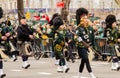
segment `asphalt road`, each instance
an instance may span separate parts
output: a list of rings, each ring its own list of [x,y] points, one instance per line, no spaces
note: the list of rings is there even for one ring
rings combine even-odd
[[[77,59],[75,63],[67,62],[67,64],[70,68],[70,71],[67,73],[59,73],[55,70],[57,70],[57,66],[54,65],[55,59],[53,58],[41,58],[38,60],[36,60],[32,57],[30,57],[28,62],[31,64],[31,67],[27,69],[23,69],[22,66],[22,62],[20,57],[17,58],[19,59],[15,62],[12,61],[12,59],[8,59],[7,62],[4,62],[4,71],[6,74],[7,75],[6,78],[76,78],[77,74],[78,74],[78,70],[80,61],[80,59]],[[101,61],[95,61],[91,62],[92,69],[94,74],[99,78],[120,78],[120,71],[115,71],[111,70],[111,63],[109,63]],[[82,73],[83,78],[89,78],[89,74],[86,69],[86,66],[84,69],[83,75]]]

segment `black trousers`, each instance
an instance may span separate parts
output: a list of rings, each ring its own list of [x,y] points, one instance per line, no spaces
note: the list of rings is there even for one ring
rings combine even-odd
[[[59,65],[62,66],[66,65],[65,59],[63,58],[61,58],[59,62]]]
[[[28,56],[24,56],[23,54],[22,59],[23,62],[28,60]]]
[[[3,69],[3,61],[1,59],[0,64],[0,69]]]
[[[88,49],[86,48],[82,48],[78,47],[78,51],[80,55],[81,59],[81,62],[79,68],[79,72],[82,73],[85,65],[86,64],[87,69],[89,73],[92,72],[92,71],[88,57],[88,52],[87,54]]]
[[[72,53],[73,51],[73,47],[70,45],[68,45],[68,58],[66,59],[70,60],[68,59],[74,60],[74,57]]]
[[[82,73],[84,68],[85,63],[87,68],[87,69],[89,73],[92,72],[91,67],[89,61],[89,59],[81,59],[81,63],[79,68],[79,72]]]

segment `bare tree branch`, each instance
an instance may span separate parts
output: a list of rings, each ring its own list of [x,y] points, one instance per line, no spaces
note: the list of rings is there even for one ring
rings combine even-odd
[[[61,15],[63,19],[67,24],[68,22],[68,18],[67,18],[69,14],[69,9],[70,1],[72,0],[61,0],[65,3],[64,6],[61,11]]]

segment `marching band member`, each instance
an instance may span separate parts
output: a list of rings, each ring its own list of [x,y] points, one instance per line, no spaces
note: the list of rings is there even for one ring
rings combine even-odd
[[[75,62],[73,54],[72,54],[74,46],[74,37],[75,31],[74,33],[72,25],[70,25],[67,27],[66,36],[66,40],[68,44],[68,48],[67,46],[68,50],[68,55],[66,59],[68,61],[70,61],[70,58],[73,64]]]
[[[64,46],[67,46],[67,43],[65,43],[65,39],[64,30],[64,25],[63,21],[60,17],[56,17],[55,19],[54,17],[53,24],[55,30],[54,37],[54,51],[57,56],[59,59],[59,63],[57,71],[59,72],[63,72],[67,73],[69,70],[70,69],[66,66],[66,62],[64,56],[63,50]]]
[[[78,51],[79,55],[81,58],[81,63],[79,67],[79,73],[78,78],[81,78],[81,75],[83,71],[84,65],[86,64],[87,69],[90,75],[90,78],[96,78],[92,72],[92,71],[88,57],[88,53],[89,47],[87,47],[81,42],[83,41],[90,45],[90,46],[94,46],[94,34],[92,33],[94,33],[93,29],[89,24],[90,20],[89,22],[88,15],[88,10],[84,8],[79,8],[76,12],[76,16],[78,28],[77,26],[76,31],[78,42]]]
[[[20,55],[22,56],[23,66],[22,67],[26,69],[31,66],[30,65],[29,63],[28,65],[28,61],[27,63],[28,59],[28,55],[25,55],[26,51],[22,49],[25,49],[25,42],[29,42],[30,40],[34,38],[33,33],[28,27],[27,23],[26,25],[26,21],[25,17],[23,17],[20,22],[21,22],[21,25],[18,27],[17,32],[18,40],[21,42],[19,47],[20,51]]]
[[[6,46],[8,47],[6,48],[9,52],[10,50],[11,56],[13,59],[13,61],[16,61],[17,59],[18,52],[15,46],[16,44],[16,40],[17,40],[15,36],[16,34],[14,30],[13,31],[13,26],[11,24],[10,19],[7,15],[7,20],[5,22],[5,26],[3,28],[3,33],[10,33],[10,35],[7,40],[7,44],[8,43]]]
[[[116,51],[116,53],[118,57],[119,58],[120,58],[120,25],[118,23],[118,35],[117,33],[118,38],[116,39],[118,39],[117,46],[114,48],[118,49]],[[120,65],[117,69],[118,72],[120,69]],[[116,63],[120,62],[120,60],[118,58],[118,62]]]
[[[48,35],[51,39],[52,37],[52,47],[53,55],[51,56],[55,56],[55,65],[59,65],[59,59],[58,55],[54,52],[53,39],[54,41],[54,34],[53,22],[54,18],[59,17],[57,16],[61,16],[57,13],[53,14],[53,15],[51,19],[49,25],[50,23],[51,31],[53,31],[53,32],[48,33]],[[48,29],[47,28],[47,30],[48,30]]]
[[[2,59],[4,59],[2,54],[3,52],[2,48],[0,48],[0,74],[0,78],[3,78],[7,75],[3,73],[3,63]],[[0,33],[0,47],[2,46],[1,42],[4,41],[8,40],[7,39],[7,37],[2,35],[1,31]],[[0,21],[0,26],[1,26],[1,22]],[[1,27],[0,28],[3,29]],[[1,20],[1,19],[0,18],[0,20]]]
[[[105,33],[104,32],[104,37],[107,37],[108,40],[107,41],[109,50],[108,48],[109,52],[110,50],[111,55],[111,59],[109,61],[113,60],[112,61],[112,64],[111,69],[113,70],[117,70],[119,66],[118,65],[118,57],[117,59],[116,55],[117,57],[115,49],[115,45],[117,42],[118,40],[119,42],[119,38],[117,41],[117,32],[118,34],[117,30],[118,31],[116,27],[116,19],[115,15],[110,14],[110,15],[107,16],[105,20],[106,24]]]
[[[2,59],[8,58],[11,57],[12,52],[11,54],[10,50],[11,48],[9,42],[12,37],[12,33],[13,34],[11,29],[4,23],[2,23],[2,18],[1,20],[2,16],[3,12],[2,13],[2,8],[0,8],[0,16],[1,14],[0,19],[0,30],[1,28],[0,35],[1,33],[0,38],[0,48],[1,46],[0,51],[0,55],[1,53],[0,60],[1,58],[0,63],[0,75],[1,77],[0,78],[2,78],[6,76],[6,74],[3,74],[3,64]]]

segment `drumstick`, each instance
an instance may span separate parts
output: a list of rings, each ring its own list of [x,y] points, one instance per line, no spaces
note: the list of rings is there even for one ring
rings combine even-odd
[[[90,48],[93,52],[99,56],[101,56],[101,53],[100,55],[97,51],[96,53],[96,50],[95,50],[88,44],[84,41],[82,40],[81,42],[88,48]]]
[[[81,37],[78,37],[78,41],[83,43],[86,47],[91,49],[93,52],[99,56],[100,56],[102,55],[97,52],[95,51],[97,50],[95,50],[88,44],[84,41],[83,41]]]

